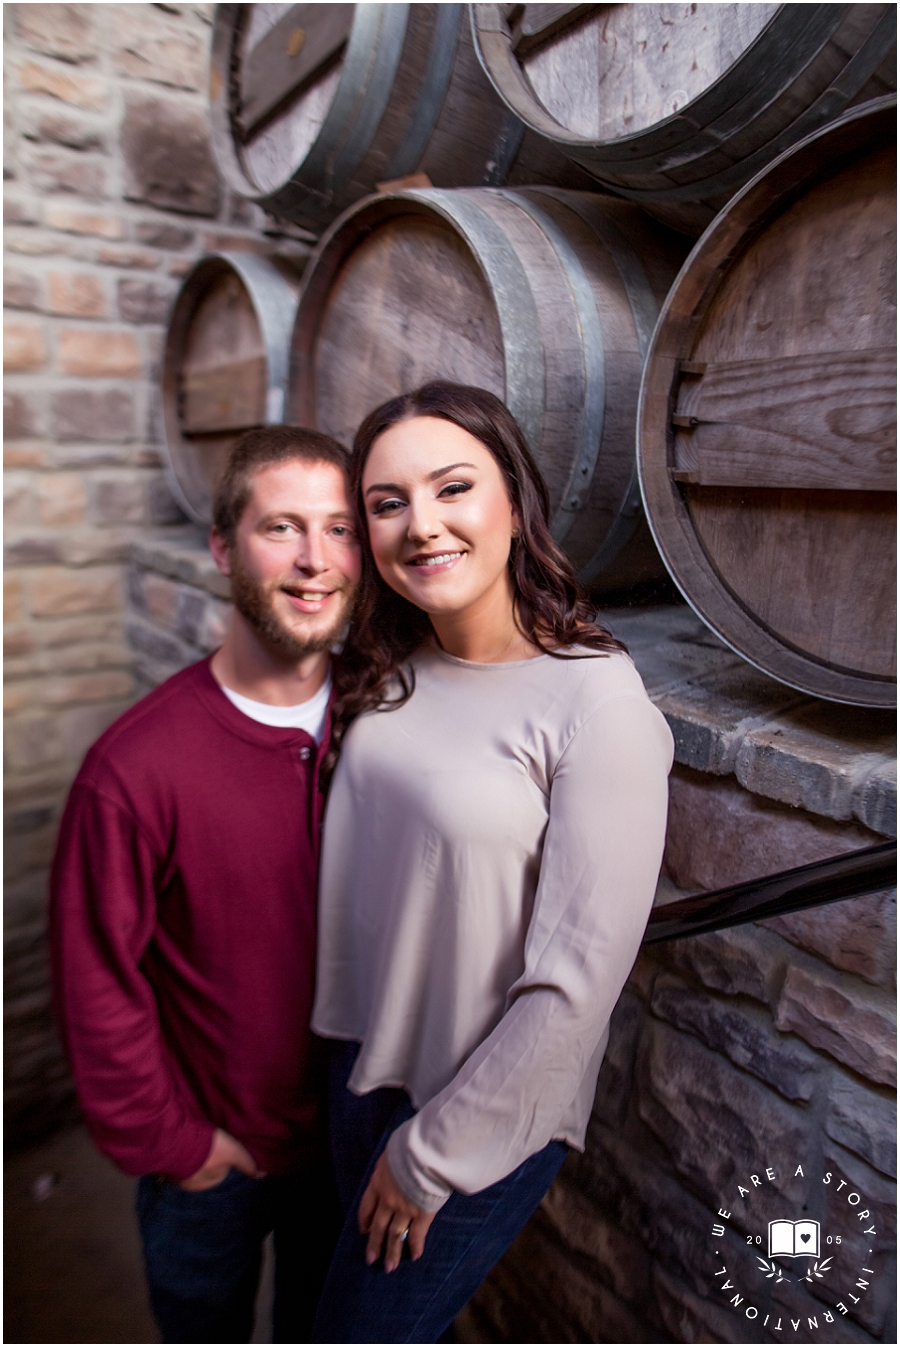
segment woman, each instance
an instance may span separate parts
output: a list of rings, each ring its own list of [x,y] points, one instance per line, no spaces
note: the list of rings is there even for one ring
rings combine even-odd
[[[611,1013],[636,955],[652,901],[662,852],[672,740],[621,644],[594,623],[566,560],[549,536],[547,492],[512,415],[484,390],[436,382],[381,406],[366,419],[356,436],[351,480],[364,528],[362,594],[343,668],[335,734],[350,721],[329,798],[323,848],[316,1032],[337,1040],[331,1098],[333,1146],[347,1217],[313,1333],[318,1342],[436,1342],[538,1205],[570,1146],[582,1148]]]

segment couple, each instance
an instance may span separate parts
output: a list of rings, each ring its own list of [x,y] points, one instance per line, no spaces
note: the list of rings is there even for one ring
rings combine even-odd
[[[621,645],[597,624],[548,528],[547,492],[511,413],[489,392],[439,381],[385,403],[362,423],[351,456],[325,435],[283,427],[251,432],[235,447],[217,497],[211,550],[231,582],[236,613],[223,647],[141,700],[92,748],[67,804],[53,875],[52,944],[59,1013],[86,1117],[97,1143],[128,1172],[140,1175],[138,1210],[154,1309],[167,1342],[247,1341],[265,1234],[276,1232],[275,1342],[436,1342],[535,1209],[571,1146],[582,1148],[611,1013],[636,955],[651,905],[663,847],[671,737]],[[319,1103],[327,1095],[327,1127],[340,1212],[335,1221]],[[328,781],[316,933],[315,886],[324,780]]]

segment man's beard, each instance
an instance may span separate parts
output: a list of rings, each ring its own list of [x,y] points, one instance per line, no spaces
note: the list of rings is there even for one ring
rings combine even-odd
[[[309,635],[297,634],[279,619],[274,606],[274,594],[280,591],[281,585],[271,590],[254,579],[236,556],[232,554],[231,577],[232,600],[236,609],[249,622],[263,642],[275,653],[288,661],[295,662],[308,655],[330,650],[339,640],[349,620],[352,604],[345,602],[340,610],[340,615],[330,627]]]

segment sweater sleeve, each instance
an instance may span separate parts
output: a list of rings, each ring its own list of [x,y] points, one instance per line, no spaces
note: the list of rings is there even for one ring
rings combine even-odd
[[[526,939],[524,971],[510,990],[504,1016],[444,1089],[390,1137],[387,1154],[396,1180],[408,1197],[426,1210],[438,1210],[453,1190],[475,1193],[502,1179],[559,1134],[562,1122],[592,1067],[599,1069],[608,1021],[636,957],[654,897],[663,848],[667,807],[667,777],[672,761],[672,737],[662,716],[645,696],[625,696],[605,703],[579,728],[559,759],[551,784],[549,816],[534,907]]]
[[[184,1179],[204,1165],[215,1129],[195,1113],[170,1070],[153,991],[139,964],[156,927],[155,857],[147,835],[126,809],[87,785],[75,783],[64,814],[51,877],[50,944],[56,1011],[84,1115],[96,1144],[128,1174],[161,1173],[173,1179]]]

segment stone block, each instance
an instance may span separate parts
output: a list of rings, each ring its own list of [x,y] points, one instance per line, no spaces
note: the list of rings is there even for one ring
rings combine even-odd
[[[877,760],[895,754],[896,742],[892,720],[883,713],[813,703],[786,711],[746,734],[736,759],[735,775],[751,791],[834,818],[849,819],[853,816],[853,798],[857,779]]]
[[[220,185],[210,150],[208,125],[205,117],[191,105],[134,94],[126,95],[126,109],[121,131],[121,143],[126,169],[126,199],[141,201],[180,213],[205,216],[216,215],[220,201]]]
[[[861,1288],[851,1281],[840,1296],[830,1295],[827,1284],[816,1284],[816,1294],[834,1303],[839,1297],[848,1310],[848,1317],[841,1316],[842,1325],[851,1327],[854,1319],[879,1341],[892,1342],[896,1340],[896,1183],[871,1168],[855,1155],[832,1141],[825,1142],[823,1159],[826,1174],[831,1173],[831,1180],[823,1189],[825,1204],[822,1224],[832,1235],[839,1235],[855,1256],[858,1266],[872,1268],[874,1275],[858,1274],[869,1285]],[[875,1235],[865,1233],[874,1229]]]
[[[169,286],[151,281],[141,281],[128,278],[118,280],[117,295],[119,316],[125,321],[136,323],[146,323],[161,324],[166,322],[175,291]]]
[[[61,271],[52,271],[47,274],[48,311],[61,316],[85,318],[102,318],[108,315],[108,302],[105,288],[100,279],[91,272]]]
[[[137,657],[146,656],[157,669],[165,669],[164,678],[196,661],[196,652],[192,650],[176,637],[168,634],[144,621],[131,617],[126,624],[126,632],[129,644]],[[154,684],[163,680],[155,678],[151,680]]]
[[[73,531],[66,531],[59,544],[60,559],[64,564],[79,567],[100,563],[123,562],[128,558],[132,530],[125,528],[101,528],[90,527]]]
[[[92,483],[92,516],[98,524],[142,523],[145,516],[145,496],[143,474],[132,473],[128,475],[106,476],[97,476]]]
[[[42,648],[55,651],[79,642],[118,642],[122,641],[121,621],[119,617],[100,614],[90,616],[80,615],[76,618],[59,618],[42,622],[40,626],[40,636]],[[61,659],[62,655],[54,655],[55,660]]]
[[[31,610],[34,616],[41,617],[69,616],[80,613],[94,613],[119,609],[122,605],[121,578],[116,568],[100,567],[77,571],[54,567],[37,571],[31,578]]]
[[[45,526],[63,528],[76,527],[86,522],[87,496],[84,479],[80,474],[66,473],[41,474],[38,484],[38,501],[41,521]]]
[[[627,1235],[608,1220],[602,1212],[574,1186],[558,1179],[551,1187],[540,1207],[541,1216],[549,1226],[549,1240],[565,1251],[572,1250],[595,1268],[599,1279],[607,1282],[618,1296],[625,1301],[645,1301],[650,1291],[650,1257],[642,1242]]]
[[[172,494],[165,477],[161,474],[157,477],[151,478],[147,485],[147,516],[153,524],[187,524],[187,516]]]
[[[5,444],[3,448],[3,463],[7,469],[26,468],[42,469],[52,466],[52,450],[50,446],[39,443],[29,443],[24,443]]]
[[[153,536],[137,538],[133,543],[132,556],[135,565],[176,579],[225,599],[230,598],[230,582],[220,574],[208,549],[206,531],[196,525],[190,525]]]
[[[42,417],[40,405],[43,401],[34,395],[10,388],[4,388],[4,412],[3,431],[5,440],[13,440],[28,439],[40,434]]]
[[[51,415],[53,430],[59,440],[87,440],[114,441],[133,439],[135,432],[135,409],[132,393],[123,389],[94,390],[71,386],[51,395]]]
[[[135,223],[134,230],[134,237],[137,242],[151,247],[176,251],[191,246],[195,239],[194,231],[163,222],[149,221]]]
[[[123,670],[106,670],[69,677],[43,681],[37,686],[35,699],[37,703],[51,707],[126,698],[134,692],[134,680],[130,672]]]
[[[4,561],[7,566],[31,566],[61,563],[63,559],[61,540],[58,534],[45,531],[36,533],[14,533],[10,530],[6,534],[4,540]]]
[[[58,762],[64,756],[64,741],[57,718],[46,714],[14,716],[6,721],[4,740],[4,753],[8,771],[24,771]]]
[[[666,717],[675,739],[675,760],[703,772],[726,774],[733,772],[739,748],[748,730],[762,723],[782,709],[801,701],[801,695],[776,683],[741,662],[733,668],[713,676],[679,684],[652,695],[652,699]]]
[[[655,1302],[671,1341],[683,1343],[722,1343],[733,1344],[759,1341],[759,1330],[724,1304],[720,1305],[710,1298],[697,1295],[681,1282],[657,1266],[654,1270],[653,1291]]]
[[[26,615],[23,585],[21,577],[16,575],[8,574],[4,577],[4,623],[12,623],[21,621]]]
[[[725,1202],[733,1206],[735,1226],[743,1229],[737,1186],[757,1171],[767,1155],[804,1154],[810,1145],[810,1120],[802,1110],[792,1107],[774,1093],[689,1037],[659,1022],[646,1025],[637,1074],[638,1108],[641,1117],[668,1151],[675,1168],[698,1195],[716,1210]],[[773,1193],[781,1192],[788,1177],[778,1171],[770,1186]]]
[[[41,369],[45,363],[47,354],[47,344],[43,325],[7,318],[4,323],[4,370],[8,372],[28,372]]]
[[[100,736],[128,707],[133,700],[129,698],[90,706],[71,708],[56,713],[63,734],[67,757],[71,761],[80,762],[89,748]]]
[[[93,328],[62,328],[57,335],[57,362],[62,373],[80,377],[133,378],[141,375],[143,363],[136,339],[132,332],[120,330],[101,330]]]
[[[121,74],[170,86],[195,91],[202,87],[206,61],[206,49],[200,33],[189,28],[184,21],[184,12],[177,18],[159,14],[138,5],[128,4],[112,6],[111,21],[113,67]]]
[[[45,222],[48,227],[65,233],[93,236],[114,240],[124,238],[124,226],[121,218],[113,215],[81,210],[54,204],[48,204],[45,213]]]
[[[594,1106],[595,1116],[611,1126],[623,1126],[631,1100],[633,1068],[639,1033],[646,1013],[642,1002],[627,990],[622,993],[611,1018],[609,1043],[600,1072]]]
[[[129,602],[138,611],[146,614],[171,632],[175,630],[179,606],[180,588],[176,582],[152,572],[132,569],[128,575],[127,581]]]
[[[36,142],[47,142],[78,151],[104,150],[106,142],[106,127],[95,119],[81,117],[69,111],[50,111],[32,108],[25,111],[20,117],[20,132],[25,139]]]
[[[127,245],[104,245],[97,248],[94,260],[103,265],[129,269],[152,270],[159,267],[161,258],[157,253]]]
[[[3,275],[3,302],[5,307],[34,310],[40,308],[40,285],[36,276],[19,268],[5,267]]]
[[[776,1024],[779,1029],[793,1031],[808,1042],[876,1083],[896,1086],[896,1012],[890,999],[883,991],[865,985],[850,977],[809,961],[805,966],[795,965],[788,969],[776,1010]]]
[[[825,1129],[832,1138],[862,1157],[877,1169],[896,1179],[897,1165],[897,1098],[863,1085],[848,1076],[836,1072],[829,1083]]]
[[[4,656],[7,666],[18,658],[26,656],[35,649],[34,633],[27,627],[13,627],[5,625],[3,635],[3,646]]]
[[[746,995],[766,1004],[773,1004],[779,993],[788,957],[787,947],[773,934],[750,924],[706,935],[690,937],[672,942],[666,948],[666,956],[675,967],[692,975],[709,988],[732,995]]]
[[[40,202],[28,197],[19,194],[13,190],[8,189],[4,192],[3,211],[4,223],[10,225],[35,225],[39,223],[41,218],[41,211]]]
[[[854,792],[853,803],[853,815],[876,832],[892,838],[897,836],[897,767],[895,757],[886,757],[876,761],[872,768],[858,781]]]
[[[29,177],[36,189],[49,193],[72,193],[89,200],[100,200],[107,196],[107,166],[102,160],[91,158],[82,153],[61,148],[37,150],[30,155]]]
[[[27,45],[40,52],[76,64],[94,60],[98,49],[94,15],[82,4],[17,4],[13,7],[17,34]]]
[[[5,472],[3,486],[4,500],[4,523],[6,527],[27,526],[33,522],[35,499],[30,475],[12,472]]]
[[[897,918],[896,889],[830,904],[767,920],[761,924],[773,930],[796,946],[817,955],[837,969],[855,974],[876,985],[893,986],[895,981]]]
[[[669,813],[664,864],[665,873],[682,889],[692,891],[712,890],[827,858],[876,843],[881,838],[855,823],[843,824],[774,802],[741,788],[731,777],[721,778],[676,765],[670,778]]]
[[[4,242],[7,253],[33,257],[44,257],[48,256],[81,258],[85,257],[85,246],[82,240],[65,238],[45,230],[21,230],[13,226],[7,226]]]
[[[85,109],[102,110],[106,104],[108,87],[104,81],[81,73],[74,73],[44,66],[29,62],[22,66],[19,72],[19,82],[22,88],[33,93],[45,94],[73,106]]]
[[[820,1062],[815,1053],[792,1036],[782,1035],[775,1030],[768,1013],[755,1006],[717,1000],[688,986],[670,974],[662,974],[656,981],[652,1006],[654,1015],[699,1038],[706,1046],[727,1057],[737,1066],[776,1088],[787,1099],[805,1101],[811,1100],[819,1075]]]

